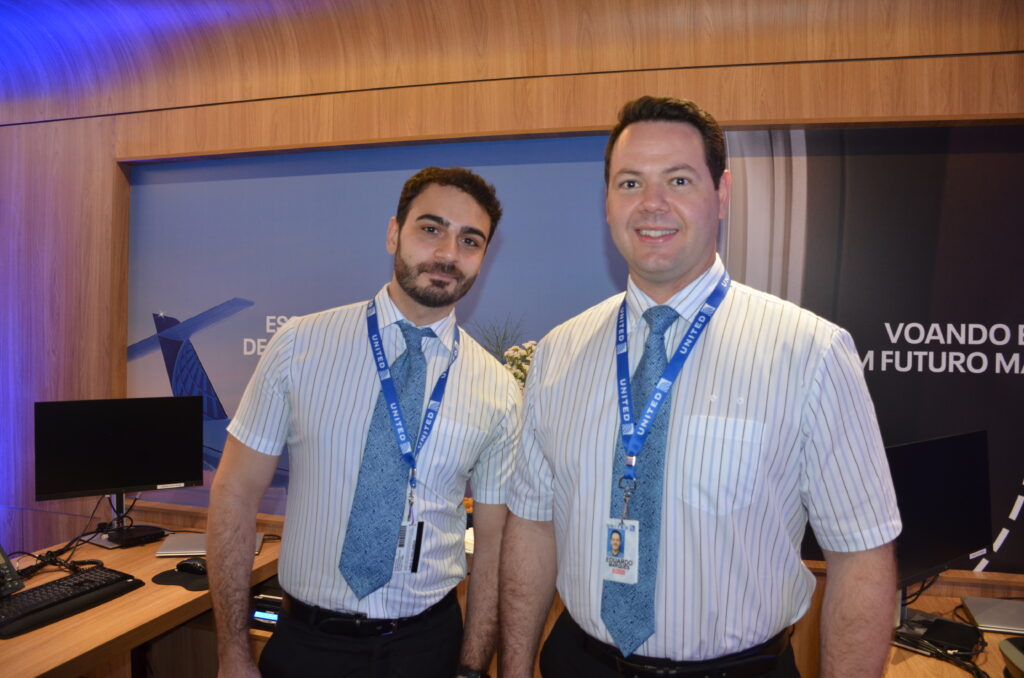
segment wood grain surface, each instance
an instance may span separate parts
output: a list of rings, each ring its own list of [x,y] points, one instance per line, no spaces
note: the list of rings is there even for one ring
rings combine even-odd
[[[211,608],[210,591],[189,591],[177,585],[159,585],[152,582],[152,577],[175,566],[178,558],[157,558],[155,554],[159,541],[137,548],[108,550],[92,545],[80,547],[75,559],[101,559],[106,566],[132,575],[145,582],[144,586],[89,610],[11,639],[0,640],[0,665],[6,678],[21,678],[45,674],[54,677],[80,675],[94,666],[110,662],[114,665],[131,649],[185,623]],[[266,542],[255,559],[252,580],[254,584],[276,575],[279,542]],[[63,572],[53,571],[39,574],[29,582],[30,587],[63,576]]]
[[[266,0],[228,5],[210,0],[165,3],[148,11],[108,0],[89,2],[55,1],[70,29],[52,36],[32,22],[10,25],[11,39],[21,46],[20,59],[0,83],[0,124],[282,97],[459,82],[665,69],[1009,52],[1024,48],[1022,5],[1015,0],[566,0],[560,2],[477,0],[350,0],[341,4],[327,0]]]

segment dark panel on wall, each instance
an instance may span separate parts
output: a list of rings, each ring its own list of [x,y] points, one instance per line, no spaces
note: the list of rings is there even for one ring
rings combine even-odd
[[[994,540],[989,569],[1024,572],[1024,525],[1017,527],[1016,504],[1024,471],[1020,453],[1024,440],[1018,421],[1024,396],[1024,237],[1019,227],[1020,186],[1024,184],[1024,126],[822,131],[808,134],[810,195],[838,196],[837,203],[815,196],[809,220],[809,243],[805,292],[809,305],[851,331],[858,345],[887,445],[983,429],[989,431]],[[937,501],[956,501],[957,497],[936,497]]]

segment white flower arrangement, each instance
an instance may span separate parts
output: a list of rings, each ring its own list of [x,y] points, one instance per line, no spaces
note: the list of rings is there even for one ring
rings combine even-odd
[[[530,368],[537,343],[536,341],[528,341],[521,345],[513,345],[504,352],[505,361],[504,365],[523,388]]]

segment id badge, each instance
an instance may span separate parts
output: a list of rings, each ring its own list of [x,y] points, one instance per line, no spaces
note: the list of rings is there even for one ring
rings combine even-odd
[[[635,520],[627,520],[611,519],[606,522],[605,538],[600,547],[602,579],[628,584],[636,584],[638,580],[638,569],[639,523]]]
[[[408,521],[403,521],[400,527],[398,543],[394,565],[393,573],[416,573],[418,570],[424,527],[423,521],[412,522]]]

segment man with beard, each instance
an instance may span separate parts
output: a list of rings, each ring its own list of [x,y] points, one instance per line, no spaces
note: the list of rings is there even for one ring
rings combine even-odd
[[[209,560],[221,675],[259,675],[248,650],[247,623],[252,536],[259,499],[269,484],[285,442],[292,464],[278,577],[285,593],[281,618],[259,661],[262,676],[481,676],[489,664],[496,643],[498,555],[506,513],[504,492],[519,431],[520,389],[509,373],[455,323],[454,305],[472,286],[502,212],[493,188],[467,169],[430,167],[408,179],[387,229],[387,249],[394,257],[394,276],[371,300],[292,319],[274,335],[243,396],[210,495]],[[465,631],[453,589],[466,573],[463,545],[465,514],[461,500],[468,480],[475,496],[476,549]]]

